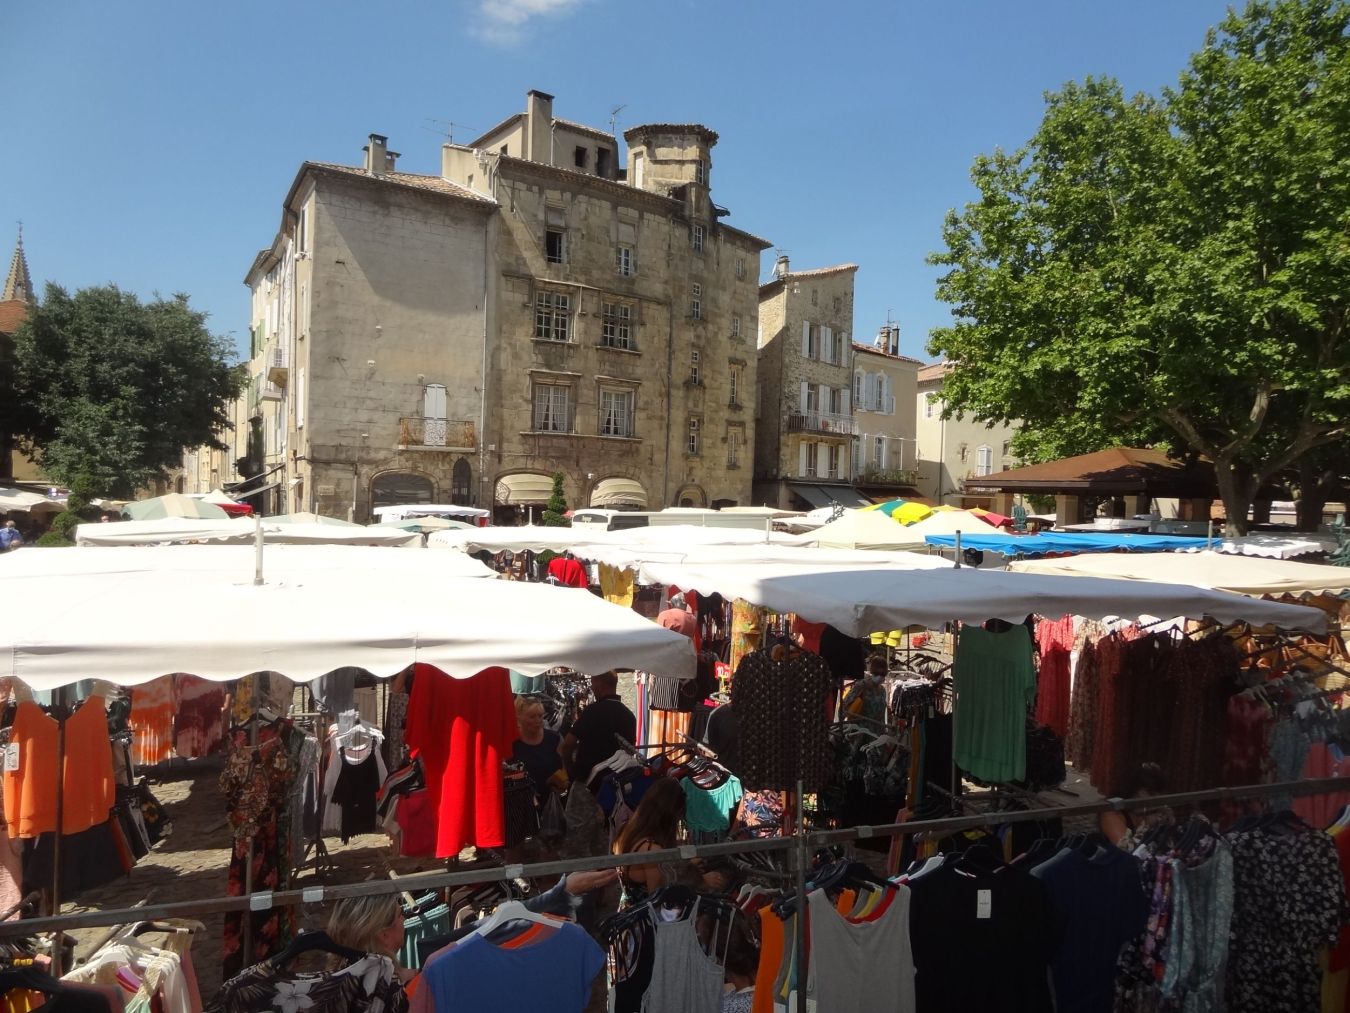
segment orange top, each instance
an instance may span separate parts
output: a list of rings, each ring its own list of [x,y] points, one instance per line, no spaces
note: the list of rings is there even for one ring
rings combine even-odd
[[[57,765],[58,723],[35,703],[26,700],[18,705],[11,731],[10,748],[18,747],[17,770],[6,761],[3,776],[5,817],[10,838],[31,838],[56,829],[55,773]],[[88,698],[66,722],[62,833],[79,833],[107,820],[115,801],[115,781],[103,698],[95,696]]]
[[[752,1001],[752,1013],[772,1013],[774,1006],[774,986],[783,957],[785,941],[785,923],[772,910],[770,905],[760,909],[761,937],[760,958]]]

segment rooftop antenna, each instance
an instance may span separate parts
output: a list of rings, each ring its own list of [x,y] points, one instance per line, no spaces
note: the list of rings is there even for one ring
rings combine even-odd
[[[453,121],[428,117],[427,122],[437,125],[435,127],[427,126],[422,127],[445,138],[447,143],[453,143],[453,133],[456,126],[464,127],[464,124]]]
[[[626,104],[621,104],[612,108],[610,112],[609,126],[611,135],[615,133],[619,114],[622,110],[626,108]]]

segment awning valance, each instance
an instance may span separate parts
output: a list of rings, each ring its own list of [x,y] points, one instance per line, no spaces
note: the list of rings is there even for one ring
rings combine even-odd
[[[647,497],[642,485],[635,480],[624,478],[609,478],[598,482],[591,495],[590,506],[599,507],[633,506],[644,510],[647,506]]]
[[[792,491],[814,507],[832,506],[837,503],[847,508],[857,509],[871,505],[871,501],[860,493],[856,488],[849,486],[825,486],[806,483],[790,482],[788,484]]]
[[[518,473],[500,477],[496,487],[496,502],[503,505],[520,504],[545,504],[552,494],[552,476],[534,473]]]

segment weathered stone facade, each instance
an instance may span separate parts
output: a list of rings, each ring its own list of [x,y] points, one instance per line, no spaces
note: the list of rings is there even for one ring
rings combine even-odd
[[[445,145],[440,177],[397,173],[383,138],[372,135],[363,169],[306,162],[287,199],[282,229],[245,279],[253,294],[252,390],[243,400],[233,454],[256,476],[244,490],[272,487],[260,505],[266,512],[307,509],[366,521],[372,506],[393,496],[493,507],[500,521],[544,503],[551,474],[562,471],[569,504],[630,506],[743,504],[749,502],[754,420],[745,402],[757,379],[751,334],[756,326],[759,255],[768,243],[722,224],[708,194],[714,133],[698,125],[638,127],[627,132],[628,166],[621,169],[614,136],[552,117],[552,97],[531,91],[526,109],[468,146]],[[189,475],[222,469],[203,452],[193,456]]]
[[[755,448],[755,502],[785,509],[807,509],[818,504],[800,495],[801,486],[840,486],[840,500],[847,503],[854,438],[857,431],[852,409],[854,276],[858,265],[849,264],[802,272],[790,272],[786,258],[779,259],[773,280],[760,287],[759,386],[757,437]]]
[[[915,413],[909,408],[915,401],[919,360],[898,354],[899,329],[888,325],[881,329],[874,344],[854,344],[853,406],[858,430],[853,459],[853,480],[868,495],[914,495],[918,466]]]

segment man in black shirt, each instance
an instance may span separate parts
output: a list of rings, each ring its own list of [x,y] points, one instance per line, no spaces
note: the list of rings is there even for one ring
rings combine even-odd
[[[619,748],[615,735],[621,736],[630,744],[635,744],[636,730],[636,717],[624,704],[617,693],[619,673],[610,671],[591,677],[591,688],[596,700],[581,712],[569,733],[563,739],[560,750],[573,783],[586,783],[594,766],[612,756]]]

